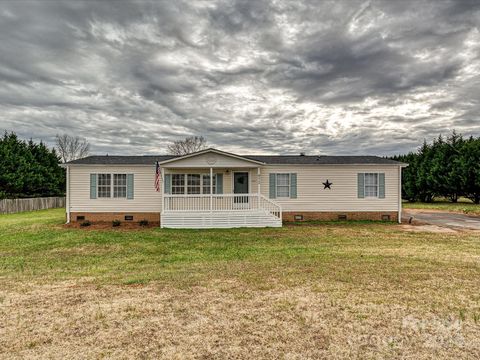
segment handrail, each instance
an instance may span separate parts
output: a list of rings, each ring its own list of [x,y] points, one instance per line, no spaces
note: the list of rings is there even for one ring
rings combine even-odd
[[[214,195],[206,194],[164,194],[164,197],[177,198],[183,198],[200,197],[204,197],[208,198],[212,196],[213,197],[235,197],[250,196],[248,197],[258,196],[258,193],[229,193],[225,194],[212,194]]]
[[[281,220],[282,220],[282,209],[281,205],[273,201],[262,194],[260,194],[260,200],[261,198],[260,204],[262,208],[263,209],[276,217]]]
[[[282,209],[280,205],[262,195],[257,193],[237,194],[230,194],[163,194],[163,201],[162,212],[203,212],[208,211],[212,212],[233,211],[258,210],[263,210],[276,217],[281,220],[282,218]]]

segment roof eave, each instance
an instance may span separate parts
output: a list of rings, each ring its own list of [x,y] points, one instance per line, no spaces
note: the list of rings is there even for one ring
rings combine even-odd
[[[254,160],[241,156],[235,154],[222,151],[213,148],[209,148],[207,149],[201,150],[197,152],[188,154],[160,162],[158,163],[161,165],[168,164],[177,161],[197,156],[210,152],[213,152],[222,155],[238,159],[249,162],[254,163],[258,165],[266,165],[266,163],[260,161]]]

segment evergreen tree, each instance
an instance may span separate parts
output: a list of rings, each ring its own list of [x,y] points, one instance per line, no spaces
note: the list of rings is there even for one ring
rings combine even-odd
[[[65,190],[65,172],[59,165],[59,158],[54,149],[51,150],[41,142],[37,144],[32,141],[26,142],[19,139],[15,133],[9,133],[5,132],[2,138],[0,138],[0,198],[34,197],[39,196],[59,196],[64,194]]]
[[[454,131],[445,140],[441,135],[430,144],[425,141],[416,153],[411,153],[394,157],[395,160],[402,161],[410,165],[402,171],[402,197],[410,201],[432,202],[435,197],[442,196],[453,202],[457,202],[460,196],[464,196],[476,203],[480,203],[480,138],[469,137],[468,141]]]
[[[480,204],[480,138],[475,139],[471,137],[466,141],[465,141],[462,147],[462,156],[460,160],[461,174],[463,192],[464,196],[471,200],[476,204]]]
[[[432,163],[435,149],[434,146],[430,146],[425,140],[418,154],[418,161],[415,174],[416,176],[415,183],[417,190],[417,196],[420,201],[425,202],[432,202],[435,195],[435,181],[432,175]]]

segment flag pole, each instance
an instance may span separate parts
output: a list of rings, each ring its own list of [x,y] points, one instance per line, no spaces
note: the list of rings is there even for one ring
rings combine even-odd
[[[159,165],[157,161],[157,165],[158,165],[160,179],[159,180],[159,184],[161,195],[161,206],[160,213],[163,213],[164,209],[165,202],[164,197],[164,180],[160,165]],[[161,221],[161,215],[160,217],[160,223]]]

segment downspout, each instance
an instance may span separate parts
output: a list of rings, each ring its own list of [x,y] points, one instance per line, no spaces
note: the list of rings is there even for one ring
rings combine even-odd
[[[162,229],[163,227],[162,214],[164,214],[165,205],[165,201],[164,192],[165,182],[164,184],[165,179],[164,168],[163,170],[161,166],[159,166],[160,176],[161,184],[160,182],[161,200],[161,207],[159,216],[160,226]]]
[[[402,213],[402,168],[401,164],[398,168],[398,212],[398,223],[400,223],[401,225],[402,219],[401,221]]]
[[[70,168],[67,164],[66,169],[66,217],[67,219],[66,223],[69,224],[70,222]]]

